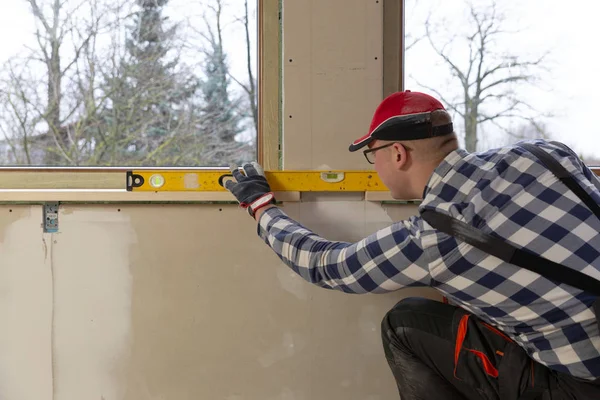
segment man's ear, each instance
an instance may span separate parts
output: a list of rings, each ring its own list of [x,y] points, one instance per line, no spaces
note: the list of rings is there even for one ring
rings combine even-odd
[[[403,169],[408,161],[408,153],[403,145],[399,143],[394,143],[392,147],[393,158],[393,162],[398,170]]]

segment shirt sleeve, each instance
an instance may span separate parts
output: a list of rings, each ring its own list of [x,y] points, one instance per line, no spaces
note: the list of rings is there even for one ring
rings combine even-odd
[[[305,280],[318,286],[350,293],[384,293],[394,291],[406,286],[430,286],[431,278],[424,251],[421,244],[419,227],[422,223],[419,217],[396,223],[375,233],[356,243],[329,241],[317,235],[289,217],[280,208],[274,207],[265,211],[260,217],[257,234],[272,248],[282,261]]]

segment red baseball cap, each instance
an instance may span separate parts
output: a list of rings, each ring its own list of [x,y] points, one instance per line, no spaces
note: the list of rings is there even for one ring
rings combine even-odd
[[[384,99],[377,108],[371,122],[369,133],[353,142],[348,149],[352,152],[358,150],[374,140],[416,140],[449,134],[453,132],[453,127],[452,123],[444,125],[433,127],[430,118],[431,112],[437,110],[445,110],[444,106],[436,99],[424,93],[407,91],[393,93]]]

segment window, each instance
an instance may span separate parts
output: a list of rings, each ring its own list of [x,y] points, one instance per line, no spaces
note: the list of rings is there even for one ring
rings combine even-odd
[[[600,85],[600,77],[595,60],[596,32],[595,2],[576,0],[567,3],[557,0],[474,0],[455,2],[436,0],[405,0],[405,89],[421,90],[440,98],[452,114],[462,144],[468,151],[480,151],[525,139],[542,137],[563,142],[573,148],[588,165],[600,165],[600,129],[595,117],[598,113]]]
[[[6,39],[0,45],[0,81],[0,164],[40,166],[163,166],[225,166],[230,163],[256,159],[258,115],[257,97],[257,0],[25,0],[11,2],[10,8],[0,16],[0,35]]]

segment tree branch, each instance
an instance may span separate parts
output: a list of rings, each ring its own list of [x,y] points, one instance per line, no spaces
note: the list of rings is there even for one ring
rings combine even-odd
[[[480,93],[483,93],[491,88],[492,88],[499,85],[514,82],[525,81],[529,81],[534,77],[531,75],[518,75],[516,76],[510,76],[505,78],[499,79],[481,88]]]
[[[450,59],[444,52],[443,49],[439,49],[435,44],[430,30],[429,18],[425,23],[426,35],[430,44],[434,50],[451,68],[456,74],[459,78],[463,86],[468,85],[468,81],[466,77],[463,73]]]

